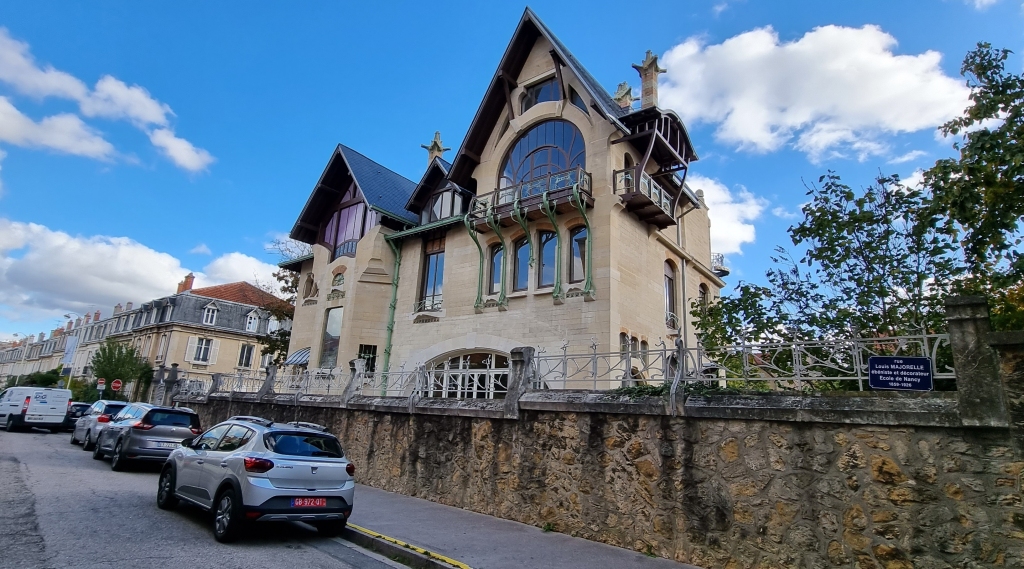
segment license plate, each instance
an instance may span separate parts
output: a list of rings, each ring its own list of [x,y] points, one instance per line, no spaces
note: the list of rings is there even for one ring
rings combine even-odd
[[[291,502],[293,508],[322,507],[326,507],[327,503],[325,498],[293,498]]]
[[[41,415],[26,415],[25,420],[27,422],[41,422],[45,421],[45,416]]]
[[[167,442],[156,442],[156,448],[160,448],[169,449],[177,448],[181,443]]]

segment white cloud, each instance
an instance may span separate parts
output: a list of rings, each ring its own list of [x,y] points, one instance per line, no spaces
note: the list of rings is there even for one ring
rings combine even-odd
[[[38,224],[17,222],[0,218],[0,315],[12,321],[39,321],[59,316],[69,311],[81,313],[98,309],[107,314],[115,304],[130,301],[137,303],[173,294],[177,284],[189,271],[177,258],[125,237],[95,236],[73,236]],[[245,254],[235,252],[218,257],[205,266],[202,272],[196,271],[196,287],[240,281],[274,282],[271,275],[277,268]]]
[[[924,170],[920,169],[915,169],[911,175],[905,178],[901,179],[902,184],[909,188],[922,189],[923,177]]]
[[[903,155],[893,158],[888,161],[889,164],[898,164],[902,163],[909,162],[923,156],[927,155],[926,151],[918,150],[913,150]]]
[[[6,158],[6,152],[2,150],[0,150],[0,165],[2,165],[2,161]],[[2,178],[0,178],[0,198],[2,198],[4,193]],[[2,166],[0,166],[0,170],[2,170]]]
[[[96,131],[87,125],[76,115],[67,113],[50,116],[37,123],[17,110],[6,97],[0,96],[0,141],[19,146],[50,149],[65,153],[100,159],[110,159],[115,153],[115,148]]]
[[[711,223],[711,239],[713,251],[725,254],[740,253],[742,244],[755,242],[755,229],[752,222],[758,219],[767,205],[767,201],[753,194],[741,186],[734,192],[717,180],[697,174],[690,174],[687,179],[687,185],[697,190],[703,190]]]
[[[659,87],[661,104],[678,112],[685,121],[717,124],[716,139],[755,152],[771,152],[790,145],[808,154],[811,160],[852,154],[861,160],[888,152],[885,136],[934,128],[959,113],[968,105],[968,90],[958,79],[945,75],[940,66],[941,54],[931,50],[918,55],[895,55],[896,39],[875,25],[853,28],[830,25],[814,29],[795,41],[783,42],[771,27],[751,30],[714,45],[707,45],[699,38],[690,38],[669,50],[661,60],[668,71]]]
[[[174,114],[169,106],[152,98],[147,90],[137,85],[130,86],[107,74],[98,81],[93,92],[80,101],[81,112],[86,116],[128,120],[140,128],[150,125],[164,126],[168,124],[167,116]]]
[[[777,206],[771,210],[771,214],[781,219],[794,220],[800,218],[800,213],[792,212],[781,206]]]
[[[210,153],[205,150],[197,148],[188,141],[182,138],[176,137],[170,129],[156,129],[150,133],[150,139],[153,145],[159,149],[178,166],[191,172],[196,172],[204,170],[215,160]]]
[[[204,243],[200,243],[191,249],[189,253],[193,254],[212,255],[212,252],[208,246]]]
[[[965,0],[965,3],[972,4],[975,9],[982,10],[986,9],[991,6],[997,3],[1000,0]]]
[[[214,160],[210,153],[175,135],[167,120],[174,114],[170,106],[157,100],[144,88],[138,85],[129,85],[110,75],[101,76],[91,91],[82,80],[70,74],[56,69],[49,65],[41,68],[30,54],[30,45],[11,37],[7,29],[0,27],[0,81],[7,83],[20,93],[36,97],[56,97],[78,102],[80,113],[86,117],[128,121],[147,134],[152,144],[176,165],[191,172],[204,171]],[[74,114],[61,114],[43,120],[37,124],[65,131],[46,139],[48,143],[7,141],[16,144],[47,147],[64,152],[105,159],[114,153],[113,148]],[[5,98],[8,109],[0,109],[23,119],[19,125],[26,131],[25,122],[36,124],[16,110]],[[92,139],[89,152],[80,151],[85,133],[101,142]],[[6,140],[4,136],[12,127],[6,122],[0,122],[0,140]],[[11,116],[0,115],[0,119],[11,120]]]

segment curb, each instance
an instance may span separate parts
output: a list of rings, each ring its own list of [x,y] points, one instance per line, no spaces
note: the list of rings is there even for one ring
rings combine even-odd
[[[472,569],[468,565],[447,557],[355,525],[350,523],[339,536],[340,538],[380,554],[416,569]]]

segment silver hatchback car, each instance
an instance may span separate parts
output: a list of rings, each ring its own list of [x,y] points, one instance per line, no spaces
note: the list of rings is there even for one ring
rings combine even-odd
[[[136,461],[164,462],[174,449],[178,448],[183,438],[193,437],[201,432],[200,420],[197,414],[190,409],[181,407],[161,407],[143,403],[132,403],[123,409],[114,416],[97,438],[92,458],[99,460],[107,455],[111,456],[111,468],[115,471],[124,470],[129,463]]]
[[[161,509],[173,509],[181,500],[214,512],[214,536],[219,541],[226,542],[237,538],[245,522],[300,521],[312,524],[323,535],[336,535],[344,529],[353,506],[354,490],[354,466],[345,456],[338,439],[318,425],[296,422],[279,424],[258,417],[236,416],[211,428],[200,436],[184,441],[168,458],[159,477],[157,504]]]

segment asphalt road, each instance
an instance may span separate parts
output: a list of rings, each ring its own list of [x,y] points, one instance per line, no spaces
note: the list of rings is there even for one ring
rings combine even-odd
[[[334,569],[383,569],[402,566],[343,541],[319,537],[313,529],[301,524],[256,524],[235,544],[219,544],[213,539],[210,514],[182,505],[175,511],[158,510],[155,501],[158,467],[136,467],[121,473],[111,472],[108,461],[97,461],[79,447],[69,444],[70,435],[35,432],[0,433],[0,568],[62,569],[67,568],[111,569],[167,567],[228,569],[262,567]]]

